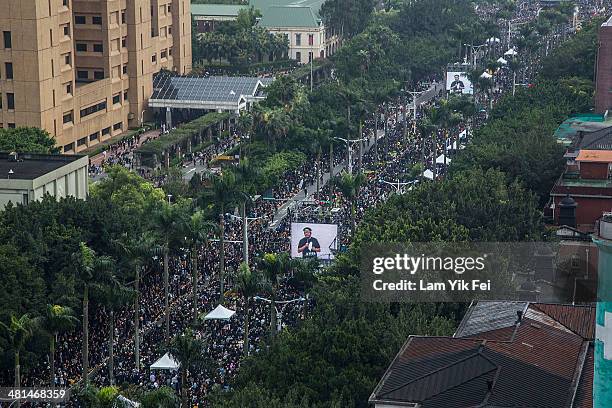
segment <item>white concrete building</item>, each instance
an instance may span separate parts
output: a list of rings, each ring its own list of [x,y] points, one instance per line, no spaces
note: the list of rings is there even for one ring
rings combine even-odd
[[[70,196],[85,200],[88,194],[88,168],[89,160],[88,156],[72,155],[56,155],[0,153],[0,209],[4,208],[9,202],[26,205],[32,201],[42,199],[46,193],[58,199]]]

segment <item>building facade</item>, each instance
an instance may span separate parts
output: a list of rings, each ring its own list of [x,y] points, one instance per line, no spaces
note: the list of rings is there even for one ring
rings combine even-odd
[[[187,74],[191,69],[191,35],[190,0],[2,0],[3,10],[0,16],[0,95],[0,127],[32,126],[43,128],[52,135],[63,153],[78,152],[141,124],[147,115],[147,101],[152,93],[152,76],[162,68]]]
[[[266,28],[270,33],[287,36],[289,47],[288,52],[289,58],[294,59],[301,64],[309,63],[313,59],[326,58],[334,54],[341,45],[341,37],[330,28],[325,26],[319,15],[320,2],[301,2],[297,4],[277,5],[269,6],[262,11],[263,16],[259,22],[259,26]]]
[[[72,155],[56,155],[0,153],[0,211],[11,201],[14,205],[21,204],[26,205],[33,201],[40,200],[47,194],[58,199],[68,197],[73,197],[85,200],[88,194],[88,166],[89,160],[88,156]]]

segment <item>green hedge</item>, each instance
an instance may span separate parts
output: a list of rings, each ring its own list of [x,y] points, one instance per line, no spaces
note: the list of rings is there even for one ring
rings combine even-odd
[[[192,136],[217,124],[222,120],[229,118],[230,113],[209,113],[190,122],[184,124],[167,134],[145,144],[136,150],[137,153],[144,156],[149,156],[156,155],[161,156],[165,151],[171,147],[182,143]]]

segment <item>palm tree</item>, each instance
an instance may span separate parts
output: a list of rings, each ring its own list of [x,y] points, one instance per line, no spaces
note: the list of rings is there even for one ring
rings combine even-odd
[[[180,363],[181,379],[181,398],[182,402],[181,407],[188,408],[187,393],[187,370],[191,371],[193,375],[198,370],[207,365],[208,361],[206,354],[207,347],[205,342],[195,337],[194,333],[191,329],[187,329],[182,335],[176,337],[172,342],[168,350],[171,355]]]
[[[124,273],[125,275],[134,277],[134,353],[136,370],[140,370],[140,276],[143,266],[150,260],[153,253],[154,245],[150,236],[142,235],[138,238],[134,238],[130,237],[125,233],[120,240],[116,241],[116,245],[118,248],[118,259],[122,259],[122,264],[125,269]],[[134,275],[129,275],[131,270]]]
[[[58,334],[72,330],[78,322],[78,320],[74,315],[73,310],[69,307],[58,305],[52,305],[48,304],[45,309],[45,313],[42,319],[42,327],[48,334],[50,339],[49,350],[50,372],[50,376],[49,387],[55,387],[55,347]]]
[[[143,395],[140,400],[143,408],[175,408],[179,403],[178,399],[173,389],[166,386],[164,386],[157,389],[148,392]]]
[[[431,121],[429,117],[429,111],[417,124],[419,131],[421,135],[421,141],[422,145],[421,148],[422,162],[424,169],[427,169],[426,150],[426,142],[436,134],[437,134],[437,128],[436,124]],[[432,171],[435,179],[436,165],[434,161]],[[435,139],[434,141],[434,159],[435,161]],[[422,181],[424,177],[424,171],[421,177]]]
[[[82,375],[84,384],[88,384],[89,378],[89,320],[88,316],[89,302],[89,295],[90,289],[95,288],[107,281],[109,276],[109,271],[114,267],[114,263],[113,259],[107,256],[97,256],[96,253],[83,242],[81,242],[77,251],[72,254],[72,263],[83,290],[83,296],[82,301],[83,313],[82,324],[83,328]]]
[[[350,205],[351,211],[351,217],[352,233],[354,233],[356,226],[356,222],[355,207],[360,188],[366,181],[366,177],[360,172],[354,175],[344,172],[340,177],[338,183],[338,187],[346,203]]]
[[[281,277],[289,271],[293,267],[294,262],[287,253],[277,254],[266,253],[260,261],[260,267],[263,272],[266,288],[270,295],[270,338],[274,338],[277,331],[276,296]]]
[[[21,386],[20,363],[20,351],[24,348],[25,344],[33,335],[40,322],[37,318],[31,318],[27,313],[18,318],[12,313],[10,317],[10,322],[8,325],[0,321],[0,328],[7,333],[6,334],[9,339],[11,347],[14,353],[15,381],[15,387],[18,388]],[[20,401],[18,400],[17,406],[20,406]]]
[[[192,297],[193,319],[194,325],[197,321],[198,301],[198,253],[202,245],[208,243],[208,235],[210,231],[217,231],[217,224],[207,221],[203,211],[198,211],[190,215],[184,214],[181,224],[181,235],[185,236],[188,245],[190,249],[191,257],[192,287]]]
[[[97,289],[97,294],[103,306],[109,313],[108,349],[109,355],[108,363],[109,377],[109,381],[112,387],[115,383],[114,372],[114,350],[115,328],[115,311],[118,311],[122,307],[132,301],[135,294],[135,292],[122,284],[117,280],[115,276],[111,276],[108,283],[104,285],[100,285]]]
[[[243,299],[244,303],[245,316],[244,327],[243,355],[248,356],[249,354],[249,337],[250,301],[257,293],[261,285],[261,278],[259,274],[251,271],[247,264],[243,262],[240,264],[237,279],[237,290]]]
[[[253,116],[250,112],[242,111],[238,117],[236,123],[239,134],[241,139],[239,147],[239,156],[241,162],[243,159],[243,144],[252,130],[254,121]]]
[[[234,173],[230,171],[225,171],[219,175],[210,173],[206,176],[210,182],[210,188],[204,192],[204,201],[211,201],[216,205],[219,210],[219,261],[220,267],[219,271],[220,289],[220,303],[222,304],[224,300],[225,261],[224,239],[225,231],[225,212],[226,206],[234,202],[237,194],[237,185]]]
[[[259,179],[259,169],[251,164],[247,159],[241,161],[235,169],[236,181],[237,188],[236,191],[236,196],[241,208],[241,212],[243,231],[243,260],[248,266],[249,262],[248,246],[249,248],[248,229],[248,223],[246,211],[248,205],[253,202],[252,198],[250,194],[254,191],[253,185],[255,180]]]
[[[176,242],[176,234],[179,229],[179,225],[180,219],[174,206],[165,203],[162,207],[153,214],[153,229],[157,236],[157,241],[158,245],[156,251],[163,256],[163,268],[165,324],[165,345],[170,341],[169,317],[169,256],[171,249],[173,249]]]

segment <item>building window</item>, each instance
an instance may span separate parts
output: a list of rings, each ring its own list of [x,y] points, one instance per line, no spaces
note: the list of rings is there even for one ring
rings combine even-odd
[[[160,57],[163,61],[163,59],[167,59],[167,50],[163,50],[164,51],[161,51]]]
[[[125,90],[123,95],[124,101],[128,101],[128,90]]]
[[[169,3],[167,7],[167,12],[170,13],[172,12],[171,6]]]
[[[94,44],[93,47],[93,51],[98,53],[102,53],[103,51],[103,44]]]
[[[4,44],[4,48],[8,49],[12,48],[12,41],[11,32],[9,31],[5,31],[3,32]]]
[[[103,101],[99,103],[80,110],[80,117],[82,118],[90,115],[100,111],[105,110],[107,106],[106,101]]]
[[[14,123],[8,123],[8,128],[16,128],[16,124]]]
[[[71,65],[71,55],[72,54],[68,53],[64,55],[65,63],[65,65]]]
[[[155,54],[153,54],[151,59],[153,64],[156,64],[157,60],[157,55]]]
[[[5,65],[5,73],[6,79],[13,79],[13,64],[9,62],[6,62]]]
[[[296,52],[296,60],[299,62],[301,62],[301,52]]]
[[[94,79],[96,80],[100,80],[104,79],[104,72],[102,71],[94,71]]]
[[[97,25],[102,25],[102,17],[100,16],[93,16],[92,19],[92,24]]]
[[[77,73],[77,79],[88,79],[88,71],[80,70],[78,70]]]
[[[128,70],[127,64],[124,64],[122,68],[122,72],[125,76],[126,74],[127,76]]]
[[[113,104],[120,104],[121,102],[121,94],[118,94],[114,95],[112,100],[113,102]]]
[[[63,124],[73,123],[73,111],[68,111],[70,112],[64,113],[63,118]]]
[[[99,132],[94,132],[96,133],[92,133],[89,137],[89,140],[92,141],[97,140],[99,136]]]
[[[122,11],[121,14],[121,22],[122,24],[126,24],[126,11]]]
[[[76,15],[75,18],[75,24],[82,25],[82,24],[86,24],[86,17],[81,15]]]
[[[68,152],[73,150],[74,148],[74,143],[69,143],[71,144],[64,145],[63,150],[63,152]]]
[[[14,93],[7,93],[7,109],[10,110],[14,110],[15,108],[15,104]]]
[[[121,41],[121,45],[123,48],[127,48],[127,37],[123,37]]]
[[[311,62],[313,58],[313,54],[314,53],[310,52],[308,54],[308,62]]]
[[[67,24],[63,26],[63,30],[64,36],[68,36],[69,38],[70,34],[70,26],[71,25]]]
[[[22,204],[24,205],[28,205],[29,201],[29,197],[28,194],[22,194]]]
[[[113,125],[113,129],[114,131],[121,130],[122,128],[122,122],[118,122],[120,123],[117,123]]]
[[[111,129],[112,128],[108,127],[102,130],[102,136],[110,135]]]
[[[314,44],[314,36],[313,34],[309,34],[308,37],[308,44],[309,46],[313,46]]]
[[[70,0],[63,0],[63,5],[64,7],[68,7],[68,1]]]
[[[171,36],[172,34],[172,27],[170,27],[172,26],[168,27],[168,35]]]
[[[76,43],[76,51],[79,52],[87,52],[87,44],[85,43]]]
[[[295,44],[296,46],[300,46],[301,44],[301,34],[297,33],[295,35]]]
[[[72,86],[72,82],[66,84],[66,92],[68,95],[72,95],[73,91]]]
[[[87,139],[85,136],[84,138],[78,139],[77,143],[77,147],[79,147],[85,145],[86,145],[87,141]]]

